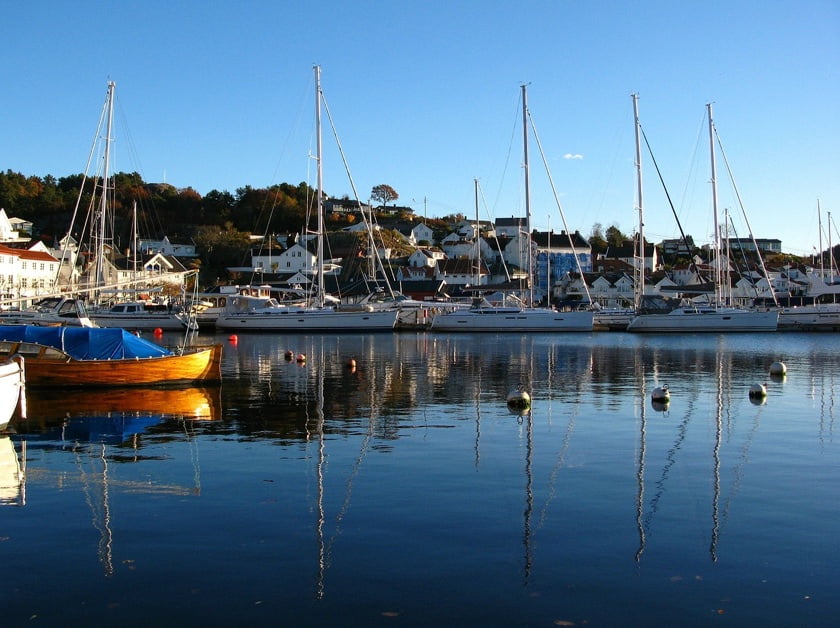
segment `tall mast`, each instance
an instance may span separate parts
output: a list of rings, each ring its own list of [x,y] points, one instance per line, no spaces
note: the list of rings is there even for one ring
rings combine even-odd
[[[638,109],[638,94],[633,93],[632,96],[635,126],[635,155],[637,179],[636,208],[639,214],[639,249],[639,260],[636,269],[634,296],[634,307],[639,310],[644,292],[645,262],[644,231],[643,196],[642,173],[641,140],[641,130]]]
[[[106,135],[103,156],[102,190],[96,224],[97,234],[97,245],[94,251],[95,258],[94,277],[94,283],[93,287],[97,288],[94,301],[98,301],[100,287],[105,285],[105,263],[104,259],[107,217],[107,211],[111,185],[110,176],[110,151],[112,138],[113,116],[113,100],[115,88],[115,82],[109,80],[107,89]]]
[[[715,261],[715,295],[718,302],[722,302],[721,285],[721,260],[720,233],[718,219],[718,206],[716,176],[716,161],[714,143],[714,128],[712,108],[712,103],[707,103],[710,146],[711,180],[713,208],[714,238],[713,242]]]
[[[316,125],[316,152],[317,174],[317,277],[318,303],[319,307],[324,307],[323,245],[323,186],[322,153],[321,114],[321,104],[322,98],[320,78],[320,66],[314,66],[316,89],[316,109],[315,113]]]
[[[139,253],[138,246],[137,219],[137,205],[136,200],[133,203],[133,212],[132,216],[133,220],[133,240],[132,244],[133,252],[133,281],[132,288],[137,288],[137,257]]]
[[[522,95],[523,125],[523,160],[524,174],[525,196],[526,220],[526,240],[528,260],[527,268],[528,272],[529,298],[529,306],[533,305],[533,299],[534,285],[532,252],[531,241],[531,221],[530,198],[529,169],[528,142],[528,120],[527,97],[527,87],[524,83],[521,87]]]
[[[476,267],[475,284],[477,288],[480,285],[481,271],[481,251],[479,237],[480,230],[479,227],[479,183],[477,177],[474,181],[475,209],[475,222],[474,231],[475,251]]]
[[[829,261],[829,283],[832,284],[834,283],[834,270],[835,266],[834,257],[831,234],[831,212],[827,212],[828,232]]]
[[[823,282],[825,280],[824,263],[824,257],[822,249],[822,240],[821,217],[821,211],[819,199],[817,199],[818,209],[818,238],[819,244],[820,266],[820,277]]]

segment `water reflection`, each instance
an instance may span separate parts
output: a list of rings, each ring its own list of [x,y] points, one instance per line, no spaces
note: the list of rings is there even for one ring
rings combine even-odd
[[[22,453],[20,459],[14,443],[8,435],[0,435],[0,506],[22,506],[26,504],[25,481],[25,443],[21,445]]]
[[[398,607],[413,624],[431,624],[462,613],[465,598],[536,625],[559,611],[553,606],[602,608],[605,592],[627,591],[624,610],[651,607],[669,593],[678,604],[705,604],[733,582],[747,582],[782,553],[799,554],[816,534],[790,534],[801,518],[822,530],[836,510],[836,490],[824,478],[835,461],[833,380],[840,371],[839,341],[825,335],[819,343],[785,337],[638,338],[627,335],[343,335],[286,337],[254,334],[226,347],[220,396],[207,398],[204,391],[183,392],[148,406],[154,394],[79,399],[79,409],[57,397],[30,398],[30,419],[15,422],[15,446],[28,445],[29,476],[36,483],[26,508],[8,512],[66,510],[81,500],[93,519],[98,542],[80,537],[97,572],[113,578],[136,567],[122,559],[149,551],[137,573],[150,583],[175,570],[191,583],[189,593],[201,607],[218,610],[219,573],[246,622],[258,625],[283,612],[320,621],[334,608],[354,606],[358,623]],[[510,413],[506,395],[520,384],[532,395],[530,411]],[[139,521],[168,541],[162,549],[132,537]],[[754,406],[747,397],[751,383],[768,380],[767,404]],[[801,569],[789,558],[783,567],[814,586],[814,558]],[[790,368],[783,382],[767,378],[767,366],[782,357]],[[614,625],[632,615],[599,617],[590,611],[569,619]],[[671,403],[659,406],[651,400],[652,389],[668,384]],[[692,580],[693,594],[663,585],[684,575]],[[169,602],[177,595],[162,584],[149,595]],[[206,407],[205,420],[194,420],[194,407]],[[440,608],[418,611],[432,597]],[[771,523],[752,536],[755,520]],[[34,540],[38,555],[49,539]]]
[[[115,487],[124,492],[186,496],[200,496],[200,477],[194,428],[197,421],[215,421],[221,417],[221,400],[219,387],[207,388],[119,388],[97,390],[26,390],[27,417],[17,416],[14,424],[16,441],[20,442],[24,469],[29,455],[39,459],[48,452],[66,452],[72,459],[76,474],[60,473],[51,480],[61,487],[78,486],[90,511],[92,524],[99,534],[96,552],[105,576],[111,577],[114,573],[111,491]],[[114,473],[113,464],[151,462],[156,458],[143,455],[144,437],[152,435],[162,440],[178,438],[171,430],[178,430],[190,444],[193,467],[192,486],[122,479]],[[20,494],[25,495],[26,471],[20,473]],[[46,469],[32,471],[40,481],[50,476]],[[5,462],[5,447],[2,451]]]

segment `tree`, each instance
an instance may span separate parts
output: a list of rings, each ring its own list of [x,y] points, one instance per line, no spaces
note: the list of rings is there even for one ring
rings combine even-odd
[[[601,253],[607,250],[607,242],[603,234],[603,228],[601,223],[595,223],[592,228],[589,238],[589,242],[593,252]]]
[[[385,184],[380,184],[373,187],[371,191],[371,199],[379,202],[384,207],[388,202],[397,200],[399,197],[398,193],[389,185]]]
[[[609,245],[615,247],[621,247],[628,238],[616,225],[612,225],[606,229],[606,239]]]

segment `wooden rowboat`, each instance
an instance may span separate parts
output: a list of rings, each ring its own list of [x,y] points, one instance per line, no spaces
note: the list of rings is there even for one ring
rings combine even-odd
[[[120,329],[0,325],[0,357],[23,356],[28,387],[92,387],[181,385],[193,383],[211,384],[221,382],[221,344],[186,349],[181,352],[174,352]]]

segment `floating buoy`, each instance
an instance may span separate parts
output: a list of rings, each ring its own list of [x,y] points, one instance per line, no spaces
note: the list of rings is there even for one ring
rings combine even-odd
[[[159,337],[163,335],[163,331],[162,329],[158,327],[159,328],[155,328],[154,333],[155,336]]]
[[[780,361],[776,361],[771,364],[769,372],[770,372],[770,375],[778,376],[782,376],[786,375],[787,368],[785,364]]]
[[[517,389],[510,392],[507,397],[507,404],[510,408],[519,409],[526,409],[530,407],[531,403],[531,398],[529,393],[524,390],[524,386],[520,385]]]
[[[233,334],[229,336],[228,340],[232,343],[237,343],[238,341],[238,336],[234,334]]]
[[[749,397],[752,399],[764,399],[767,395],[766,386],[759,383],[755,383],[750,387],[749,392]]]
[[[670,401],[670,394],[669,389],[667,385],[662,385],[664,386],[654,388],[651,394],[652,401],[662,402],[666,403]]]
[[[291,350],[287,350],[284,355],[284,356],[287,361],[291,361],[293,359],[294,355],[294,354]]]
[[[356,365],[356,361],[354,358],[350,358],[347,363],[348,368],[353,369],[355,369],[357,364]]]
[[[306,357],[305,354],[298,354],[296,360],[298,363],[302,363],[306,361]]]

